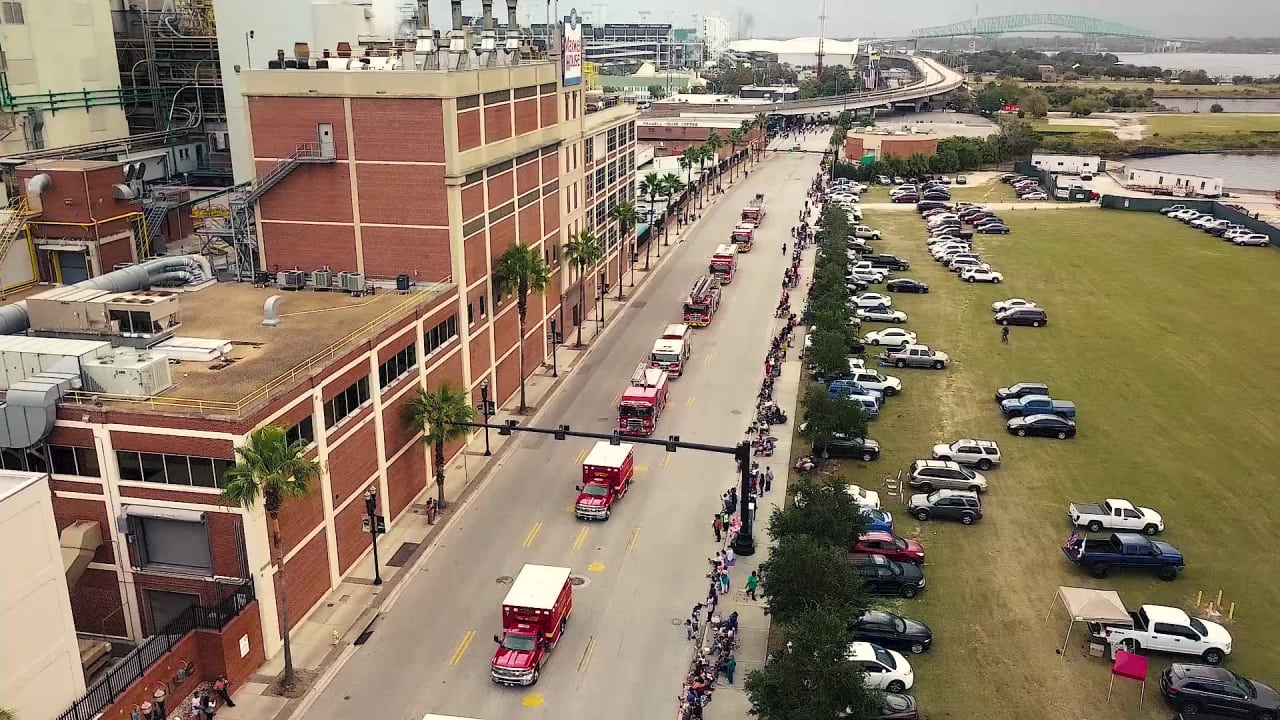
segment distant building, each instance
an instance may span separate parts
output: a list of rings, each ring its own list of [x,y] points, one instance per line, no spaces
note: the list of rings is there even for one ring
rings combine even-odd
[[[1223,179],[1221,178],[1172,173],[1165,171],[1134,168],[1125,168],[1123,183],[1126,188],[1159,194],[1181,197],[1207,197],[1212,198],[1221,197],[1223,190]]]
[[[702,33],[706,62],[710,64],[716,64],[722,59],[729,47],[731,35],[730,28],[728,21],[715,14],[702,17]]]
[[[1046,82],[1057,82],[1059,78],[1057,70],[1053,65],[1046,64],[1037,65],[1041,81]]]
[[[708,114],[686,113],[676,117],[645,119],[636,122],[636,137],[638,142],[644,142],[653,146],[655,158],[678,155],[689,147],[705,142],[714,131],[727,143],[720,153],[722,159],[728,157],[731,150],[727,144],[728,134],[733,131],[740,129],[744,121],[754,121],[755,113],[741,113],[720,113]],[[755,126],[745,135],[749,146],[755,147],[764,142],[763,131]]]
[[[1034,153],[1030,159],[1033,166],[1052,173],[1077,174],[1098,172],[1103,169],[1104,164],[1100,157],[1042,153]]]
[[[598,24],[582,23],[585,57],[586,61],[606,65],[612,63],[652,63],[660,70],[676,68],[702,68],[704,51],[702,41],[683,29],[677,30],[673,25],[664,23],[618,23]],[[541,37],[547,34],[545,23],[531,26],[532,36]]]
[[[743,99],[756,99],[774,102],[794,100],[799,99],[799,88],[794,86],[752,86],[743,86],[739,92],[739,97]]]
[[[842,65],[848,67],[853,67],[861,43],[857,40],[843,41],[830,38],[805,37],[785,40],[769,40],[751,39],[737,40],[730,43],[730,51],[750,53],[766,52],[776,56],[777,61],[799,67],[816,65],[819,45],[821,45],[825,66]]]

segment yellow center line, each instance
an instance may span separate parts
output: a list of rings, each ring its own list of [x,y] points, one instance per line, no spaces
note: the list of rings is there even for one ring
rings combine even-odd
[[[672,458],[673,453],[666,453],[660,465],[661,468],[667,468]]]
[[[579,663],[578,668],[578,673],[585,673],[590,662],[596,642],[595,636],[591,636],[584,651]]]
[[[647,472],[650,468],[646,465],[634,465],[634,473],[640,473]]]
[[[693,406],[695,401],[695,396],[691,396],[687,398],[686,403],[687,407],[691,407]]]
[[[588,449],[583,447],[577,455],[575,460],[575,464],[581,464],[587,455]]]
[[[465,653],[474,639],[476,632],[475,630],[470,630],[466,632],[457,646],[449,661],[449,665],[454,666],[458,666]]]
[[[629,537],[626,547],[626,551],[629,552],[634,549],[638,539],[641,530],[640,526],[636,526],[632,531]]]
[[[524,539],[522,545],[525,547],[530,547],[542,529],[543,523],[541,522],[536,522]]]
[[[574,541],[572,547],[573,550],[579,550],[584,544],[588,534],[588,528],[586,527],[581,528]]]

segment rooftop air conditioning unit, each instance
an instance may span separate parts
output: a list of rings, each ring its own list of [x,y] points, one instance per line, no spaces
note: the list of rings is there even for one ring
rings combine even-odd
[[[339,274],[339,284],[342,290],[355,294],[362,294],[365,290],[365,277],[363,273],[358,272],[344,271]]]
[[[333,282],[333,274],[329,267],[326,267],[313,271],[311,280],[314,290],[328,290],[332,288]]]
[[[299,290],[305,287],[307,279],[307,273],[300,270],[288,270],[279,273],[279,287],[286,290]]]

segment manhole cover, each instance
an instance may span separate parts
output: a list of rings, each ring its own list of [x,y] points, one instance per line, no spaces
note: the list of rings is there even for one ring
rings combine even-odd
[[[570,576],[570,583],[575,586],[581,586],[586,583],[586,579],[580,576]]]
[[[739,410],[731,410],[730,413],[732,415],[740,415],[743,413]]]
[[[501,576],[496,579],[496,583],[500,585],[508,585],[513,584],[514,578],[510,576]]]

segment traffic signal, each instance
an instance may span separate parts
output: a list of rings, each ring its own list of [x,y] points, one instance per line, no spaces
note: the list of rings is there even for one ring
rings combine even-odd
[[[570,426],[564,424],[560,424],[557,428],[554,433],[554,439],[559,440],[566,440],[566,433],[570,430]]]
[[[504,436],[508,436],[512,434],[512,429],[517,427],[519,423],[513,419],[508,419],[503,425],[499,427],[498,434]]]
[[[680,442],[680,436],[676,435],[670,435],[665,444],[665,450],[672,453],[676,452],[678,443]]]

